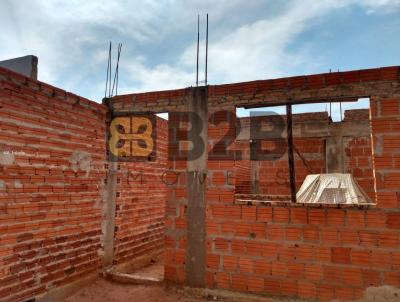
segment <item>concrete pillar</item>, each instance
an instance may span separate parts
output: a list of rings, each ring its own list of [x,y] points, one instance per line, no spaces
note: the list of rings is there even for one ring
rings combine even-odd
[[[206,198],[207,155],[208,110],[207,99],[207,87],[197,87],[189,89],[188,104],[189,112],[195,112],[197,116],[189,115],[189,120],[192,131],[189,131],[188,138],[192,141],[196,141],[199,135],[204,144],[202,151],[200,156],[194,155],[199,152],[189,152],[187,167],[187,177],[188,181],[187,188],[188,201],[187,214],[187,222],[188,220],[187,233],[186,268],[185,272],[187,285],[194,287],[205,287],[206,257],[206,208],[205,204]]]
[[[259,188],[260,174],[259,176],[260,162],[258,161],[251,161],[250,163],[251,187],[251,194],[259,194]]]
[[[21,74],[27,77],[37,80],[37,74],[38,70],[37,67],[38,63],[38,59],[37,57],[32,55],[27,55],[29,56],[25,56],[11,59],[8,60],[0,61],[0,66]]]
[[[102,201],[106,203],[103,207],[103,216],[102,227],[104,239],[103,242],[104,255],[103,256],[103,268],[111,267],[113,263],[114,251],[114,244],[115,222],[117,186],[117,175],[118,163],[114,161],[115,162],[109,162],[109,167],[108,171],[106,188],[105,199]]]
[[[326,172],[329,173],[344,173],[344,155],[343,136],[339,135],[338,136],[334,136],[326,138]]]

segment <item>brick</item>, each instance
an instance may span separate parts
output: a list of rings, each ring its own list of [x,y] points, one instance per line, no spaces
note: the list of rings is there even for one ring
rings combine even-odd
[[[379,271],[375,270],[364,269],[362,272],[363,285],[364,287],[377,286],[381,285],[381,274]]]
[[[340,242],[338,229],[334,229],[330,228],[332,229],[322,229],[320,234],[321,238],[321,240],[324,244],[335,245],[339,244]]]
[[[284,226],[276,225],[269,225],[271,226],[267,226],[267,237],[269,240],[278,241],[283,241],[285,238],[285,228]]]
[[[361,227],[365,227],[365,213],[366,212],[362,211],[349,210],[348,212],[347,210],[346,225],[351,226]]]
[[[315,242],[319,242],[320,239],[319,230],[317,227],[304,227],[303,232],[304,241]]]
[[[342,277],[345,284],[350,284],[353,286],[361,286],[363,283],[363,277],[362,270],[359,268],[349,267],[345,267],[347,268],[343,268]]]
[[[325,210],[321,209],[311,209],[308,214],[309,224],[312,225],[324,226],[326,221],[326,215]]]
[[[302,263],[287,263],[287,277],[292,278],[299,279],[303,279],[305,275],[305,265]]]
[[[214,243],[215,249],[221,251],[228,251],[229,247],[229,241],[227,239],[221,238],[215,238]]]
[[[351,248],[336,247],[332,247],[331,251],[332,263],[347,264],[348,264],[351,262],[350,257],[351,252]]]
[[[344,225],[345,219],[345,211],[341,210],[332,209],[328,209],[327,214],[327,225],[334,226],[340,226]]]
[[[290,213],[288,208],[274,208],[273,213],[274,222],[281,223],[288,223],[290,218]]]
[[[287,227],[286,230],[286,240],[291,241],[299,241],[302,239],[303,231],[302,233],[302,228],[298,227]]]
[[[219,288],[225,289],[229,289],[230,287],[230,281],[229,274],[222,272],[217,272],[215,277],[217,286]]]
[[[384,284],[391,285],[398,287],[400,286],[400,274],[398,271],[394,271],[392,272],[385,272],[384,275]]]
[[[323,272],[324,280],[331,283],[340,284],[342,283],[342,279],[343,273],[341,268],[336,266],[324,266],[323,268]]]
[[[234,271],[237,269],[238,265],[238,257],[234,256],[224,255],[223,258],[223,266],[224,270],[229,271]]]
[[[253,292],[263,292],[264,290],[264,279],[260,277],[252,276],[248,276],[247,279],[247,287],[248,291]]]
[[[231,276],[232,288],[236,290],[245,291],[247,290],[247,276],[243,275],[236,274],[232,274]]]
[[[286,263],[275,261],[277,262],[272,262],[271,267],[271,275],[274,277],[280,277],[285,278],[287,275],[287,267]]]
[[[359,237],[360,245],[366,246],[369,247],[374,247],[378,245],[378,236],[376,232],[370,231],[359,231]]]
[[[316,284],[310,282],[299,280],[298,285],[298,295],[300,298],[307,299],[315,299],[317,294],[317,291]]]
[[[369,250],[364,250],[352,249],[351,252],[351,260],[352,264],[363,266],[369,266],[371,262],[371,251]]]
[[[392,257],[390,252],[377,250],[373,250],[371,253],[371,267],[372,267],[376,269],[390,269],[392,265]]]
[[[354,289],[350,287],[336,287],[335,290],[335,296],[337,299],[347,301],[354,300]]]
[[[281,291],[282,295],[292,297],[294,297],[298,295],[298,282],[293,280],[285,279],[284,278],[281,282]]]
[[[238,263],[240,272],[243,273],[252,273],[253,271],[253,263],[252,259],[243,257],[240,257]]]
[[[268,207],[257,207],[257,221],[264,222],[268,222],[272,221],[272,208]]]
[[[269,242],[270,243],[265,243],[263,249],[263,257],[271,259],[277,259],[278,254],[278,250],[280,246],[278,244]]]
[[[256,256],[260,256],[262,255],[264,246],[263,243],[258,242],[254,241],[248,241],[247,243],[246,241],[246,246],[247,254],[249,255]]]
[[[384,228],[386,224],[386,217],[385,213],[376,211],[368,211],[366,214],[366,225],[367,227],[376,228]]]
[[[400,213],[388,213],[386,222],[388,227],[392,229],[400,229]]]
[[[219,269],[220,263],[220,257],[221,256],[217,255],[208,254],[206,258],[206,262],[207,268],[216,269],[214,270]]]
[[[296,247],[294,246],[289,246],[283,245],[279,247],[279,255],[278,257],[280,261],[284,261],[285,262],[290,261],[294,261],[296,258]]]
[[[267,293],[274,295],[280,295],[281,293],[281,280],[277,278],[270,277],[266,277],[264,281],[264,288]]]
[[[323,272],[322,265],[320,264],[306,264],[305,267],[305,278],[308,280],[314,281],[318,281],[322,280],[323,276]]]
[[[257,220],[256,207],[252,206],[242,206],[242,219],[245,220],[253,220],[253,221]]]
[[[359,245],[360,241],[359,234],[360,233],[351,229],[345,229],[340,231],[340,242],[345,245]]]
[[[292,208],[291,211],[291,221],[292,223],[301,224],[307,224],[307,209],[305,208]]]
[[[263,260],[254,260],[253,263],[253,269],[255,274],[262,275],[271,275],[271,263],[267,261]]]

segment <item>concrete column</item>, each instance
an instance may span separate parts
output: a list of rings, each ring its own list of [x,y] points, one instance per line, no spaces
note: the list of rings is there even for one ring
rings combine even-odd
[[[37,78],[38,69],[37,67],[38,63],[38,59],[37,57],[32,55],[27,55],[29,56],[25,56],[11,59],[2,61],[0,61],[0,66],[21,74],[25,76],[36,80]]]
[[[103,258],[103,268],[111,267],[113,263],[114,251],[114,247],[115,215],[116,211],[117,177],[117,172],[118,162],[109,162],[109,167],[108,171],[105,197],[103,209],[103,216],[102,227],[104,239],[103,242],[104,253]]]
[[[343,155],[344,151],[343,140],[343,136],[339,135],[338,136],[334,136],[326,138],[326,169],[327,173],[344,173],[344,166]]]
[[[198,87],[189,89],[188,104],[189,112],[195,112],[199,119],[189,114],[189,120],[192,131],[189,131],[189,140],[196,141],[199,135],[204,144],[200,157],[194,155],[199,152],[189,152],[187,167],[187,177],[188,181],[187,188],[188,203],[187,212],[187,222],[188,220],[187,233],[186,266],[186,281],[188,286],[195,287],[205,287],[206,259],[206,208],[205,204],[206,198],[207,155],[208,110],[207,99],[207,87]],[[200,146],[195,147],[200,149]]]
[[[259,188],[260,174],[259,176],[260,162],[258,161],[251,161],[250,164],[251,183],[251,194],[259,194]]]

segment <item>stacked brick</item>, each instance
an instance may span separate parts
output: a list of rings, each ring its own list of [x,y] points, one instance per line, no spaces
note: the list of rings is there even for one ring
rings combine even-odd
[[[384,68],[212,86],[208,88],[209,111],[228,110],[228,116],[214,116],[208,127],[209,150],[228,131],[235,130],[218,123],[230,120],[236,106],[259,106],[268,103],[276,105],[291,100],[328,100],[348,96],[371,96],[372,159],[366,162],[371,144],[367,137],[349,140],[349,169],[356,174],[363,186],[370,185],[372,166],[377,206],[316,207],[283,203],[241,205],[235,202],[235,189],[240,173],[248,175],[247,164],[239,167],[236,158],[221,160],[209,158],[207,166],[206,215],[206,287],[322,300],[348,300],[360,298],[364,290],[370,286],[391,285],[400,287],[400,218],[399,201],[400,167],[399,163],[400,111],[398,95],[399,67]],[[0,69],[0,273],[0,299],[27,300],[95,272],[100,266],[102,249],[102,221],[106,172],[105,107],[54,87]],[[167,183],[165,219],[165,279],[183,284],[187,276],[185,270],[188,198],[186,175],[187,161],[171,157],[167,164],[168,171],[164,173],[163,155],[159,161],[139,164],[119,163],[116,206],[115,263],[119,264],[161,246],[163,186],[152,180],[161,175]],[[185,89],[115,97],[113,101],[114,109],[121,111],[161,112],[186,110]],[[307,142],[295,141],[300,152],[314,154],[320,161],[321,143],[312,140]],[[296,158],[299,184],[306,173]],[[165,122],[159,121],[161,142],[166,137]],[[167,146],[162,142],[159,151],[164,154]],[[146,185],[139,183],[147,177],[151,178]],[[314,163],[319,170],[324,165]],[[142,177],[136,172],[143,169]]]
[[[371,200],[375,200],[373,166],[372,152],[371,139],[370,137],[361,137],[355,138],[349,137],[345,137],[344,140],[345,149],[344,164],[346,172],[352,174],[354,178],[357,182],[369,196],[370,196]]]
[[[365,289],[372,286],[391,285],[400,287],[399,245],[400,235],[399,185],[398,168],[399,104],[398,100],[374,98],[373,94],[390,94],[391,81],[398,82],[399,68],[388,68],[263,81],[214,86],[209,88],[209,105],[233,110],[232,105],[261,104],[269,99],[278,102],[280,97],[285,100],[285,91],[300,95],[311,95],[307,89],[326,89],[319,93],[328,95],[344,88],[350,96],[353,91],[359,96],[359,91],[371,95],[371,112],[373,160],[372,165],[376,177],[375,182],[377,206],[315,206],[295,205],[281,202],[265,204],[242,205],[235,203],[235,190],[231,183],[236,169],[234,161],[208,160],[207,207],[206,277],[207,287],[227,289],[261,294],[303,298],[308,300],[315,299],[322,301],[339,300],[349,300],[361,298]],[[184,251],[186,217],[174,207],[174,218],[185,223],[167,225],[167,232],[172,234],[179,229],[179,237],[167,237],[170,253],[177,257],[167,259],[166,267],[180,268],[165,276],[167,280],[183,283],[185,278]],[[350,151],[348,163],[351,172],[358,165],[368,170],[372,163],[363,160],[370,155],[371,143],[368,137],[357,139],[350,138],[346,143]],[[370,173],[365,173],[355,176],[364,187],[370,184],[363,180],[370,180]],[[209,125],[209,140],[218,140],[218,132],[213,125]],[[180,200],[187,204],[185,188],[181,187]],[[143,107],[150,106],[144,95]],[[356,151],[351,148],[362,148],[362,153]],[[172,96],[168,103],[173,104]]]
[[[170,113],[168,122],[169,124],[168,164],[168,168],[164,176],[167,187],[166,212],[165,224],[166,228],[165,235],[165,246],[164,259],[165,263],[164,276],[166,280],[180,284],[185,283],[185,267],[186,257],[187,235],[187,226],[188,222],[186,213],[188,204],[187,193],[187,176],[186,178],[187,163],[185,159],[179,157],[177,150],[178,146],[175,143],[175,138],[179,138],[178,127],[184,131],[187,126],[186,121],[179,115],[171,115]],[[183,150],[187,150],[187,146],[180,146]],[[177,125],[173,128],[171,125]]]
[[[210,287],[286,296],[295,296],[307,299],[318,299],[322,301],[359,299],[366,287],[388,284],[400,287],[399,242],[398,210],[350,208],[346,209],[296,207],[289,204],[252,205],[248,206],[222,202],[211,206],[208,233],[209,240],[207,270]]]
[[[397,209],[400,205],[400,98],[392,98],[388,99],[384,98],[373,97],[371,100],[371,125],[372,135],[373,155],[374,173],[376,197],[379,207],[391,209]],[[397,214],[393,213],[390,220],[392,226],[399,226],[400,218]]]
[[[235,150],[239,150],[242,154],[241,160],[235,160],[235,194],[252,194],[252,189],[251,180],[252,178],[251,171],[250,150],[248,141],[235,141]]]
[[[279,203],[244,205],[237,204],[231,199],[220,198],[207,201],[209,208],[207,220],[207,285],[211,287],[281,296],[328,301],[333,299],[350,300],[361,298],[365,289],[372,286],[392,285],[400,288],[400,225],[399,194],[400,182],[397,162],[400,146],[397,142],[400,134],[398,124],[400,113],[399,100],[371,100],[371,117],[377,202],[377,207],[344,206],[337,208],[316,206],[316,208],[286,203]],[[356,162],[361,164],[366,156],[370,159],[370,141],[366,138],[349,140],[349,146]],[[370,174],[355,175],[362,184],[363,175],[370,179]],[[227,166],[225,161],[224,170],[233,170],[235,165]],[[221,185],[219,192],[226,191],[226,185]],[[211,170],[216,169],[218,163],[212,163]]]
[[[54,87],[0,68],[0,300],[24,301],[42,294],[49,290],[72,282],[95,272],[100,266],[102,203],[103,180],[105,176],[105,120],[106,108],[101,105]]]

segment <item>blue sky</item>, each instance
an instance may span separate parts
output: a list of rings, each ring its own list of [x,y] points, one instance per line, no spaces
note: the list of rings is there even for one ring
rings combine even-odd
[[[0,0],[0,60],[30,54],[39,56],[39,79],[99,102],[104,95],[108,42],[113,41],[115,51],[117,42],[123,42],[122,56],[120,63],[120,78],[119,93],[127,93],[178,88],[195,85],[195,50],[197,13],[203,14],[202,38],[204,38],[204,14],[208,11],[210,18],[209,62],[209,84],[217,84],[316,73],[396,65],[400,64],[400,0],[255,0],[241,1],[237,0],[121,1]],[[325,110],[326,105],[304,107],[305,110]],[[204,66],[200,65],[201,77]],[[336,116],[339,108],[334,108]],[[205,49],[200,48],[202,56]]]

